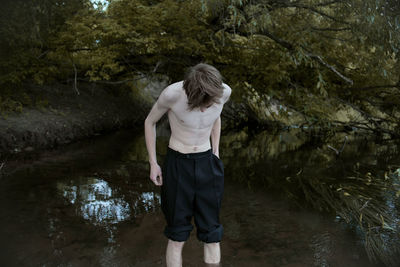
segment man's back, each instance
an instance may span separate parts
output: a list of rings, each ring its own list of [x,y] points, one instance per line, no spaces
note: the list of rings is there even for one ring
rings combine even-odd
[[[219,104],[214,103],[204,110],[197,108],[191,111],[188,110],[188,100],[185,92],[183,88],[183,80],[170,85],[162,91],[160,98],[168,99],[169,103],[168,117],[171,129],[171,137],[168,146],[183,153],[200,152],[205,151],[211,148],[210,140],[210,136],[214,123],[219,117],[222,111],[224,103],[227,101],[231,93],[231,89],[227,84],[223,83],[224,89],[223,94]]]

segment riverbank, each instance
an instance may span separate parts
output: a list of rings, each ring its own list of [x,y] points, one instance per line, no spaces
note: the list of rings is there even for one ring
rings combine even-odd
[[[42,150],[49,149],[81,139],[124,128],[133,128],[141,126],[146,115],[151,106],[146,101],[142,101],[132,93],[131,89],[118,86],[105,86],[90,84],[80,84],[78,94],[69,85],[57,84],[42,86],[31,85],[26,90],[27,94],[32,100],[32,105],[24,106],[21,113],[8,113],[0,117],[0,162],[28,153],[32,153]]]

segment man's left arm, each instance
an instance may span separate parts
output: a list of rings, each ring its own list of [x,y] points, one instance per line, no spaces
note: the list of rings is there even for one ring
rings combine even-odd
[[[221,116],[219,116],[215,121],[212,128],[211,132],[211,136],[212,148],[214,154],[218,157],[219,157],[219,148],[221,129]],[[223,83],[223,85],[226,89],[224,91],[223,102],[224,104],[229,101],[232,90],[227,84]]]
[[[213,125],[213,127],[211,131],[211,135],[212,149],[214,154],[219,157],[219,147],[221,128],[221,117],[219,116],[215,121]]]

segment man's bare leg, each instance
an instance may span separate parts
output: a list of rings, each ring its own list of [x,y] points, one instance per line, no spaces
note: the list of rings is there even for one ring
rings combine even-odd
[[[167,267],[182,267],[182,251],[185,241],[179,242],[168,239],[168,243],[166,253],[166,263]]]
[[[220,243],[218,242],[214,242],[216,243],[204,243],[204,259],[205,263],[210,264],[215,264],[215,266],[218,266],[219,265],[221,256],[220,255]]]

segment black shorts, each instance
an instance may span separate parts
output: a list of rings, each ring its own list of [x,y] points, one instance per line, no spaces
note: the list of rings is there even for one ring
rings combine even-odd
[[[184,154],[168,147],[166,156],[162,166],[162,171],[163,183],[161,187],[161,207],[167,222],[164,231],[164,235],[168,238],[175,241],[187,241],[194,226],[191,223],[192,215],[197,229],[196,236],[198,240],[207,243],[216,242],[220,242],[223,234],[223,227],[219,220],[219,211],[220,211],[224,187],[224,167],[221,159],[212,153],[212,149],[202,152]]]

